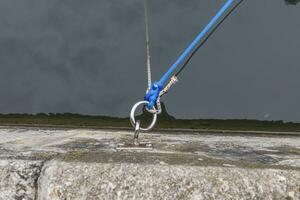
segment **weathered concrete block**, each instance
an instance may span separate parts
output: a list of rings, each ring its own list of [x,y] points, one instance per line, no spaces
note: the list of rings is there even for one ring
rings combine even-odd
[[[37,181],[40,174],[41,169],[42,165],[42,162],[38,161],[14,160],[0,160],[0,200],[31,200],[35,199],[37,190]]]
[[[170,199],[195,199],[199,200],[210,199],[218,199],[222,200],[233,199],[276,199],[280,200],[285,199],[300,199],[300,171],[287,171],[272,169],[249,169],[218,167],[203,167],[180,165],[169,165],[163,164],[149,165],[137,164],[97,163],[63,162],[58,160],[49,162],[44,166],[42,174],[39,180],[39,187],[38,200],[61,200],[70,199],[74,200],[91,199]]]
[[[300,137],[296,135],[269,135],[237,133],[227,134],[168,132],[141,134],[141,140],[151,142],[154,146],[153,150],[141,150],[121,151],[115,148],[121,143],[128,143],[132,142],[133,133],[128,131],[91,130],[79,129],[67,129],[16,128],[0,127],[0,200],[29,200],[33,199],[46,200],[62,200],[143,199],[169,199],[173,200],[198,199],[224,200],[229,199],[279,199],[300,200]]]

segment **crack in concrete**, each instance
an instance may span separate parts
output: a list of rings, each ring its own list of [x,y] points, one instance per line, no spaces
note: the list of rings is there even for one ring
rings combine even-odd
[[[43,168],[45,164],[47,161],[48,160],[43,160],[45,161],[42,161],[40,166],[39,173],[37,175],[36,179],[34,179],[34,187],[35,189],[34,200],[37,200],[38,199],[39,189],[39,180],[42,174]]]

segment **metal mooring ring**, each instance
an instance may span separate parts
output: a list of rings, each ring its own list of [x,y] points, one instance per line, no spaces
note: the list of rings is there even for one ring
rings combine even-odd
[[[146,105],[150,102],[146,101],[139,101],[141,102],[137,102],[132,108],[130,114],[130,120],[131,124],[135,129],[136,125],[135,114],[137,108],[142,105]],[[155,113],[151,113],[153,114],[153,118],[151,124],[146,128],[144,128],[140,127],[140,130],[144,131],[148,131],[152,129],[155,126],[157,118],[157,114]]]

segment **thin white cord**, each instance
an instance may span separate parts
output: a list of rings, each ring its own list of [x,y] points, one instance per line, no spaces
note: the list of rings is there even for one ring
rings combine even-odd
[[[149,29],[148,12],[148,0],[145,0],[144,6],[145,12],[145,27],[146,45],[147,61],[147,70],[148,86],[148,90],[150,89],[152,81],[151,74],[151,61],[150,48]]]

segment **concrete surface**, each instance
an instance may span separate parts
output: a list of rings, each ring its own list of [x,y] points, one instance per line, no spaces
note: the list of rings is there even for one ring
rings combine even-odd
[[[130,143],[133,136],[133,132],[104,130],[25,128],[1,127],[0,132],[0,199],[6,200],[15,199],[55,199],[59,200],[72,199],[227,199],[300,199],[300,136],[266,135],[257,135],[253,134],[241,135],[235,134],[175,133],[171,132],[142,134],[140,135],[142,142],[151,142],[154,146],[154,150],[130,151],[119,151],[115,149],[119,143]]]

